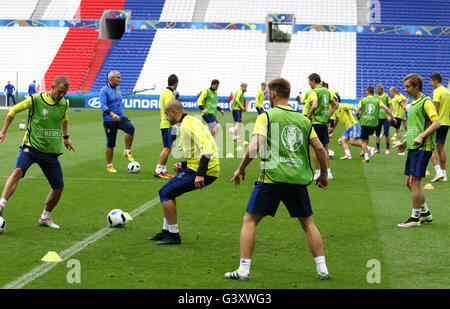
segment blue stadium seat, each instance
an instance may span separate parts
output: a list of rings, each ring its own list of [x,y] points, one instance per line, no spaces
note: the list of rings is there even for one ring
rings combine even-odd
[[[150,29],[152,30],[132,30],[129,32],[125,32],[121,40],[114,40],[114,46],[111,46],[110,51],[105,60],[90,91],[95,92],[99,91],[106,83],[107,79],[107,75],[110,71],[115,70],[121,72],[122,80],[120,87],[123,92],[132,92],[145,62],[155,34],[156,30]],[[145,52],[138,52],[141,50],[145,50]]]
[[[365,89],[369,83],[375,84],[382,83],[386,90],[393,86],[398,88],[404,93],[403,77],[411,73],[416,73],[422,76],[424,80],[423,90],[426,95],[432,93],[433,89],[429,82],[429,78],[433,72],[440,72],[444,79],[445,86],[449,82],[450,69],[448,55],[448,50],[450,50],[450,37],[442,36],[438,38],[429,36],[414,36],[390,34],[359,34],[357,37],[357,97],[365,96]]]

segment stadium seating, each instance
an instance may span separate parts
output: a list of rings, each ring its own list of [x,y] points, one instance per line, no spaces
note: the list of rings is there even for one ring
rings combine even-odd
[[[341,97],[346,98],[354,98],[356,93],[356,33],[332,32],[298,32],[291,37],[290,48],[287,53],[281,75],[291,81],[292,95],[296,94],[301,90],[303,94],[310,89],[307,77],[312,73],[317,73],[328,83],[331,90],[338,92]]]
[[[144,0],[127,0],[123,8],[125,10],[132,10],[131,18],[134,20],[159,20],[159,18],[163,9],[165,0],[154,0],[150,1]]]
[[[365,96],[365,89],[368,84],[376,85],[381,82],[387,90],[394,85],[403,91],[404,87],[402,81],[405,76],[410,73],[416,73],[422,76],[424,83],[423,87],[424,93],[428,95],[432,93],[432,87],[429,82],[429,78],[433,72],[440,72],[444,78],[444,84],[447,85],[450,72],[450,60],[447,53],[450,49],[450,37],[446,36],[439,37],[425,36],[413,36],[381,34],[357,35],[357,97]]]
[[[129,32],[125,32],[121,40],[114,44],[110,49],[110,53],[107,57],[90,91],[97,92],[106,84],[108,73],[113,70],[121,71],[122,80],[121,87],[122,91],[127,92],[133,91],[135,85],[148,54],[154,38],[156,31],[152,29],[153,30],[133,30]]]
[[[224,1],[222,0],[210,0],[209,6],[206,13],[205,18],[205,22],[230,22],[253,23],[264,23],[269,13],[284,13],[295,14],[297,24],[325,24],[348,25],[357,25],[357,12],[356,1],[350,0],[331,1],[325,0],[314,0],[303,1],[291,0],[281,1],[265,0],[253,1],[231,0]]]
[[[159,20],[162,21],[170,21],[174,22],[181,21],[187,22],[192,21],[193,12],[195,8],[196,0],[165,0],[164,7],[161,13]]]
[[[0,50],[0,81],[6,84],[7,79],[11,81],[19,92],[26,92],[32,80],[36,80],[37,84],[41,84],[41,82],[47,69],[51,64],[69,29],[70,28],[36,27],[0,27],[0,36],[4,44]]]
[[[2,1],[1,5],[0,14],[0,19],[29,19],[32,15],[38,1],[39,0],[15,0],[13,1]]]
[[[99,39],[96,43],[93,57],[89,65],[87,73],[85,78],[80,86],[79,92],[89,92],[101,68],[111,46],[112,40],[106,39]]]
[[[47,20],[69,20],[73,19],[78,9],[80,5],[81,0],[69,0],[61,1],[53,0],[48,4],[42,17],[42,19]],[[78,18],[75,17],[75,19],[80,19]]]
[[[211,80],[217,78],[221,82],[217,93],[222,96],[227,96],[238,89],[241,82],[248,82],[247,96],[255,96],[260,84],[265,78],[265,63],[266,59],[265,40],[265,33],[258,31],[232,31],[196,29],[158,29],[156,36],[136,85],[136,89],[146,88],[153,85],[158,85],[155,93],[159,94],[167,85],[167,77],[174,72],[179,78],[178,92],[182,95],[193,95],[210,86]]]
[[[432,26],[450,26],[450,0],[429,0],[425,1],[421,0],[381,0],[380,3],[381,10],[380,15],[380,23],[392,25],[409,25]]]
[[[52,62],[45,75],[45,81],[47,90],[51,89],[53,79],[58,75],[66,75],[70,81],[70,87],[69,92],[78,92],[81,84],[85,77],[89,65],[92,59],[96,42],[98,37],[98,32],[93,28],[70,28],[58,52]]]
[[[82,20],[99,20],[105,10],[122,10],[124,6],[125,0],[81,0],[79,8],[74,18]]]

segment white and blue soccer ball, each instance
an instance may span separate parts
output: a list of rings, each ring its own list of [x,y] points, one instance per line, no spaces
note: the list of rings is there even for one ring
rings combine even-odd
[[[333,158],[334,156],[335,155],[333,150],[328,150],[329,158]]]
[[[110,227],[115,228],[119,228],[125,226],[127,219],[125,214],[122,210],[118,209],[113,209],[108,213],[107,220]]]
[[[6,222],[1,216],[0,218],[0,234],[4,232],[6,226]]]
[[[138,162],[134,161],[133,161],[128,164],[128,171],[131,173],[139,173],[140,169],[140,164]]]
[[[26,125],[24,123],[20,123],[19,126],[19,130],[25,130],[26,129]]]

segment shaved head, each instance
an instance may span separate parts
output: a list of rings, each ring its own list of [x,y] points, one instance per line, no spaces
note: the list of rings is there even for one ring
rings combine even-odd
[[[184,113],[184,108],[181,102],[177,100],[170,100],[165,106],[165,111],[168,112],[173,110],[177,110],[179,112]]]

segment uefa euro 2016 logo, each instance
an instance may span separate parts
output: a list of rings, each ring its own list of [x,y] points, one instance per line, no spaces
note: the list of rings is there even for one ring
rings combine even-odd
[[[368,104],[366,107],[366,112],[369,114],[373,114],[375,110],[375,106],[372,104]]]
[[[284,147],[288,149],[289,151],[294,152],[299,149],[299,148],[303,143],[303,137],[302,133],[299,128],[293,125],[290,125],[283,128],[281,136],[282,136],[282,140]]]

